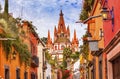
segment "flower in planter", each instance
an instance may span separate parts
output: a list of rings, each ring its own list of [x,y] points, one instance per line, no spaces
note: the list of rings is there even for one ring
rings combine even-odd
[[[87,41],[88,40],[87,37],[83,37],[82,39],[83,41]]]
[[[63,70],[62,75],[63,78],[61,79],[67,79],[70,75],[70,70]]]

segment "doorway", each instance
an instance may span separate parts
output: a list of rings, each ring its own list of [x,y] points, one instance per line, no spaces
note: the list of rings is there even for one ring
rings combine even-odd
[[[112,61],[113,69],[113,79],[120,79],[120,56],[118,57]]]

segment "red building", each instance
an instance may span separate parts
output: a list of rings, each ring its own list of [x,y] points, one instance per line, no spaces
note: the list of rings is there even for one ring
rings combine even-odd
[[[120,3],[119,5],[120,0],[100,0],[102,1],[101,4],[102,2],[102,7],[106,7],[109,12],[109,16],[107,20],[105,20],[103,24],[104,28],[104,35],[105,41],[104,39],[105,44],[105,48],[104,51],[106,52],[107,62],[106,60],[107,64],[107,75],[108,79],[120,79],[120,66],[119,68],[120,64],[120,13],[119,15],[120,11]]]
[[[23,21],[22,30],[20,30],[26,33],[22,33],[25,35],[21,38],[25,40],[22,42],[24,42],[28,45],[29,49],[30,52],[32,56],[31,59],[30,73],[31,73],[30,79],[37,79],[38,78],[37,73],[37,68],[39,65],[39,58],[37,57],[38,51],[37,52],[38,47],[37,49],[38,45],[39,41],[40,41],[38,36],[34,29],[32,24],[31,23],[27,21]]]

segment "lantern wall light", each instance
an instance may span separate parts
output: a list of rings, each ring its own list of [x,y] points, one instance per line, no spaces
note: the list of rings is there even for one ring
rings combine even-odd
[[[103,32],[101,28],[100,30],[100,39],[98,40],[92,40],[92,36],[90,32],[87,33],[88,41],[90,50],[93,51],[98,51],[99,50],[98,46],[98,42],[102,40],[103,34]]]
[[[112,6],[112,9],[106,8],[108,7],[103,7],[101,13],[103,20],[111,20],[112,22],[113,27],[114,25],[114,8]]]
[[[88,17],[86,20],[82,21],[77,21],[74,23],[81,23],[85,24],[86,23],[90,20],[94,18],[102,17],[102,18],[104,21],[109,20],[113,21],[112,22],[112,26],[113,26],[115,25],[114,24],[114,7],[111,8],[111,9],[107,6],[106,8],[106,4],[105,6],[103,6],[101,13],[98,15]],[[113,27],[112,27],[112,32],[113,31]],[[107,4],[107,1],[106,2]]]
[[[109,20],[111,21],[112,25],[112,31],[114,31],[114,7],[112,5],[111,9],[108,4],[108,0],[105,0],[105,2],[102,9],[101,14],[104,21]]]

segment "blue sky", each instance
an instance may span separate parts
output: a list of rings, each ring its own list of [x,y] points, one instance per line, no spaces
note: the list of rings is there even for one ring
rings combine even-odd
[[[50,30],[51,36],[53,39],[54,26],[57,26],[58,25],[59,15],[61,9],[63,10],[64,18],[66,26],[68,26],[69,24],[71,35],[71,39],[73,36],[73,32],[75,28],[76,30],[78,39],[81,39],[82,36],[85,32],[85,25],[78,23],[74,23],[79,20],[79,17],[82,6],[82,0],[9,0],[9,13],[12,13],[14,17],[21,17],[23,19],[30,21],[32,21],[34,26],[36,26],[37,30],[36,30],[40,37],[47,37],[48,29]],[[3,7],[4,5],[4,0],[0,0],[0,4],[2,4],[2,8],[5,8]],[[82,43],[81,41],[80,43]]]

